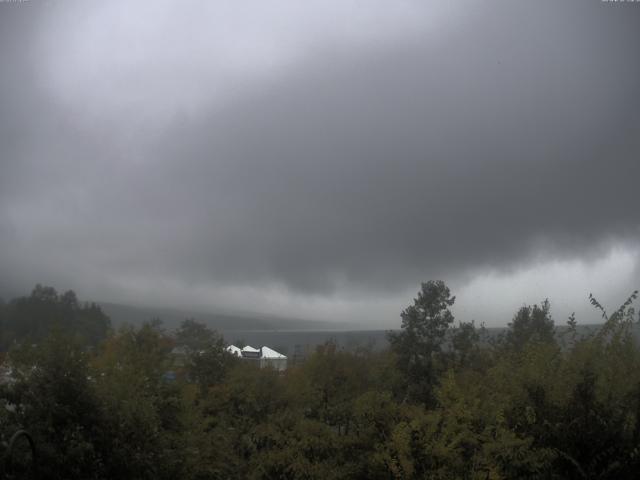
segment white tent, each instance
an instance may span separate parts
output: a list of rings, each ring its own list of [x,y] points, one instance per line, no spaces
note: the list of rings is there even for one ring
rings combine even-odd
[[[282,371],[286,370],[287,366],[287,357],[284,355],[264,345],[261,349],[262,355],[260,364],[261,368],[270,367],[276,369],[274,370]]]
[[[228,345],[230,346],[226,347],[226,351],[230,353],[235,356],[241,357],[242,355],[242,350],[238,347],[234,345]]]
[[[241,349],[233,344],[226,347],[226,351],[245,360],[258,362],[261,368],[269,367],[279,371],[284,371],[287,367],[287,357],[284,355],[266,346],[264,346],[259,349],[250,346],[246,346]]]
[[[262,346],[262,358],[277,359],[287,358],[286,356],[266,346]]]

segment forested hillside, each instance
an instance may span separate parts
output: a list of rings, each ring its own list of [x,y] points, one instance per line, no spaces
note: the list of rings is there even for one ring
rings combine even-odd
[[[37,343],[55,332],[64,332],[76,338],[79,342],[89,345],[95,346],[106,338],[111,326],[110,319],[96,303],[80,303],[75,293],[70,290],[61,294],[51,287],[37,285],[29,296],[15,298],[5,304],[0,299],[0,350],[4,351],[12,345],[29,342]]]
[[[16,429],[26,428],[34,438],[39,454],[35,463],[24,451],[14,469],[34,467],[51,479],[178,479],[438,479],[591,478],[614,479],[636,478],[640,467],[640,350],[631,330],[639,318],[633,307],[637,292],[614,312],[608,312],[591,296],[591,302],[605,324],[588,336],[578,334],[578,321],[572,317],[559,335],[548,302],[519,308],[503,334],[487,337],[483,328],[472,323],[456,322],[450,310],[455,299],[443,281],[425,282],[413,304],[402,311],[400,328],[389,336],[389,348],[382,351],[359,347],[349,352],[330,342],[320,346],[306,361],[290,366],[284,374],[268,369],[258,369],[225,353],[223,337],[196,321],[186,321],[175,331],[165,330],[159,322],[110,330],[107,319],[94,306],[82,306],[69,294],[59,295],[44,287],[37,287],[31,296],[2,305],[3,338],[12,338],[3,365],[9,372],[1,387],[0,431],[5,442]],[[40,319],[44,308],[50,309],[51,328],[36,320],[26,337],[16,327],[29,319]],[[171,351],[178,344],[186,347],[187,357],[178,365]]]

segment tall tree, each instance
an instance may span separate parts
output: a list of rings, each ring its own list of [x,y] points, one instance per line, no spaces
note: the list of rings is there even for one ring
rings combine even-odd
[[[100,478],[103,462],[101,452],[96,447],[95,440],[102,435],[103,421],[98,398],[93,389],[87,361],[88,355],[83,346],[70,337],[62,336],[50,336],[38,345],[24,344],[13,349],[9,354],[13,372],[13,382],[2,386],[0,396],[15,407],[10,412],[16,424],[28,429],[34,438],[40,465],[47,468],[47,477],[53,480],[62,479]]]
[[[456,362],[460,366],[465,366],[473,357],[473,353],[477,351],[480,338],[480,333],[475,326],[475,321],[469,322],[459,322],[458,326],[453,332],[451,336],[451,344],[453,356]],[[483,329],[484,325],[480,327]]]
[[[190,379],[198,384],[203,392],[209,387],[219,382],[224,376],[230,364],[236,359],[226,351],[223,337],[216,331],[193,319],[187,319],[182,322],[175,335],[176,342],[187,348],[186,370]]]
[[[508,325],[508,330],[506,334],[506,342],[509,347],[515,349],[520,349],[530,342],[551,343],[555,342],[555,328],[554,323],[550,313],[550,303],[547,298],[540,305],[526,306],[521,307]]]
[[[442,280],[423,282],[414,304],[408,307],[401,313],[402,323],[402,329],[399,333],[391,332],[388,337],[393,351],[397,355],[399,369],[406,375],[407,387],[407,399],[431,404],[435,399],[433,389],[437,382],[438,373],[442,367],[442,348],[447,331],[455,319],[449,308],[454,304],[455,298]]]
[[[206,349],[214,343],[216,343],[218,335],[203,323],[190,318],[184,320],[176,331],[175,338],[178,345],[181,345],[194,352],[204,350]]]

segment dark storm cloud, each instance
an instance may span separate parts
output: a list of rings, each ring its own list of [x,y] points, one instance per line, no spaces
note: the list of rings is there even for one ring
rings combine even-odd
[[[42,22],[35,18],[37,8],[1,10],[2,79],[0,209],[2,288],[24,288],[35,280],[76,285],[106,285],[118,292],[118,279],[171,289],[171,284],[229,286],[283,285],[292,292],[329,297],[338,289],[383,294],[402,291],[429,277],[461,278],[481,271],[520,267],[539,257],[581,259],[596,256],[613,243],[638,249],[640,221],[637,209],[640,143],[640,55],[640,7],[577,2],[471,3],[455,27],[433,35],[419,33],[341,48],[337,44],[316,45],[271,80],[235,89],[230,101],[171,116],[158,126],[142,125],[116,109],[102,117],[89,115],[51,95],[31,41]],[[153,87],[155,69],[143,80]]]
[[[203,235],[196,235],[189,251],[194,268],[245,280],[273,277],[299,289],[326,289],[342,277],[355,285],[397,288],[422,277],[448,275],[472,268],[503,266],[528,260],[542,247],[554,255],[581,256],[591,248],[611,239],[637,241],[639,222],[637,208],[638,151],[640,63],[623,46],[635,44],[636,26],[614,11],[593,10],[578,28],[566,24],[570,11],[553,10],[560,18],[531,9],[504,6],[501,18],[486,18],[442,43],[431,46],[420,41],[356,56],[319,57],[278,85],[224,111],[177,127],[167,142],[154,153],[167,170],[160,178],[178,178],[201,207]]]

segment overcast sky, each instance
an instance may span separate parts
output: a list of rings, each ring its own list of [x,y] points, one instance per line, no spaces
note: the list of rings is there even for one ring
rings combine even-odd
[[[374,328],[398,326],[400,310],[411,302],[422,280],[444,279],[458,297],[456,316],[504,326],[520,305],[550,298],[557,323],[575,310],[584,323],[598,317],[587,308],[590,291],[613,308],[640,284],[640,3],[614,3],[595,0],[556,1],[294,0],[263,1],[127,0],[0,2],[0,290],[3,297],[26,293],[38,282],[76,290],[81,298],[137,304],[265,313],[290,317],[337,320]]]

